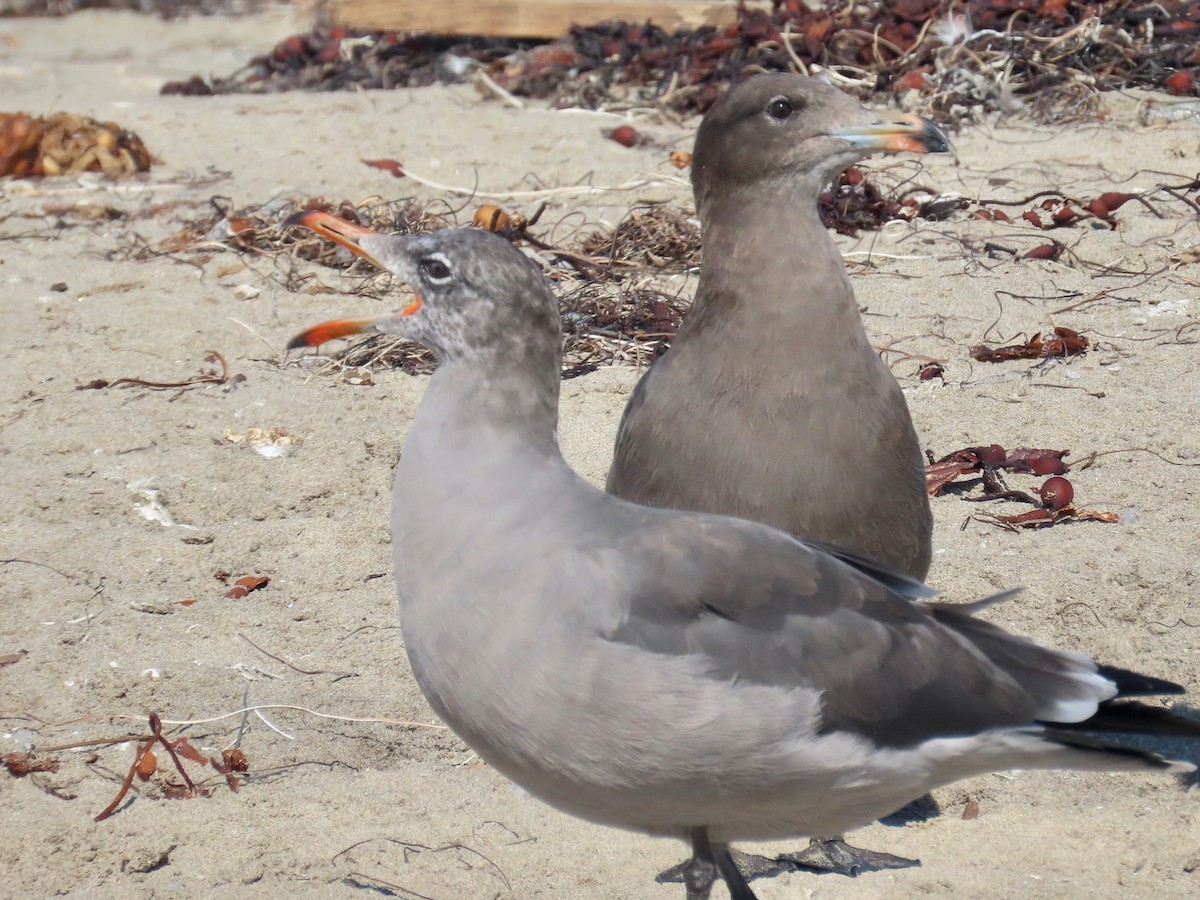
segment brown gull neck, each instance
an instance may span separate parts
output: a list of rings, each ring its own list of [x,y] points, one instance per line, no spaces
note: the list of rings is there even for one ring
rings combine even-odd
[[[719,324],[722,340],[753,342],[753,353],[783,352],[792,361],[788,367],[805,365],[804,352],[818,350],[827,355],[849,345],[858,351],[870,349],[840,253],[820,221],[816,205],[816,189],[810,184],[798,185],[785,179],[771,179],[727,190],[697,190],[697,206],[702,225],[704,256],[695,302],[683,328],[696,332]]]

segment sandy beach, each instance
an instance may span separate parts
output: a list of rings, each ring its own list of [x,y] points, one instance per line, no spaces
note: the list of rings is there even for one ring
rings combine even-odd
[[[240,20],[84,12],[59,19],[0,19],[0,111],[67,111],[115,121],[139,134],[157,161],[148,175],[112,182],[93,176],[0,182],[0,271],[9,338],[0,361],[3,597],[0,681],[0,754],[36,749],[61,761],[58,771],[0,778],[0,896],[129,897],[392,896],[446,898],[682,898],[682,886],[654,884],[653,874],[683,859],[684,845],[594,826],[553,811],[501,778],[437,722],[411,678],[398,625],[388,535],[391,471],[427,379],[383,370],[361,385],[282,351],[292,334],[327,318],[385,312],[390,302],[350,294],[362,277],[299,261],[303,290],[287,291],[277,259],[214,246],[197,253],[147,253],[224,197],[236,208],[281,198],[408,198],[465,207],[479,203],[362,165],[361,159],[392,158],[440,184],[497,192],[646,181],[639,189],[553,197],[535,233],[557,240],[579,228],[610,227],[645,200],[693,208],[686,177],[668,163],[669,150],[689,148],[697,119],[678,125],[648,109],[619,115],[503,104],[468,85],[378,92],[163,98],[161,84],[197,73],[227,74],[305,24],[283,9]],[[1092,221],[1044,233],[1019,219],[1035,202],[1006,208],[1012,223],[956,216],[839,238],[871,336],[904,387],[922,443],[937,457],[970,444],[1070,448],[1069,462],[1104,453],[1072,473],[1078,506],[1123,514],[1119,524],[1083,522],[1015,533],[968,517],[985,509],[954,495],[935,497],[935,557],[929,580],[947,600],[966,602],[1011,586],[1026,589],[987,617],[1038,639],[1184,683],[1183,710],[1200,705],[1200,362],[1200,262],[1171,261],[1200,244],[1196,208],[1155,189],[1195,179],[1200,120],[1146,114],[1174,100],[1138,92],[1103,95],[1104,119],[1060,128],[994,117],[954,134],[956,156],[869,160],[867,170],[971,199],[1023,199],[1050,189],[1090,198],[1106,190],[1148,194],[1115,212],[1116,229]],[[1200,798],[1192,778],[1017,771],[975,779],[936,792],[937,815],[853,832],[851,842],[922,860],[921,868],[846,877],[794,874],[754,883],[761,897],[1191,897],[1200,895]],[[115,795],[136,751],[132,742],[46,752],[46,748],[146,732],[150,710],[207,756],[238,745],[250,763],[237,794],[212,769],[184,763],[212,794],[184,802],[138,780],[116,815],[93,822]],[[565,456],[590,481],[603,482],[619,417],[640,370],[613,366],[564,383],[560,430]],[[1086,334],[1090,352],[1068,361],[981,363],[967,355],[972,345],[1007,343],[1058,324]],[[94,380],[188,381],[215,349],[229,362],[225,383],[162,391],[131,384],[81,391]],[[600,134],[627,119],[655,143],[627,149]],[[252,429],[287,431],[282,452],[255,452]],[[237,600],[224,595],[239,576],[269,576],[270,584]],[[1057,261],[1020,258],[1052,237],[1066,248]],[[1157,750],[1200,763],[1197,747],[1163,743]],[[917,378],[925,359],[943,360],[945,380]],[[678,274],[660,283],[688,295],[695,278]],[[534,202],[498,201],[530,213]]]

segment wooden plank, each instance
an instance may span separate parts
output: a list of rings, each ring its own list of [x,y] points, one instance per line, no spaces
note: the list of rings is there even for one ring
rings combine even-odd
[[[557,38],[567,33],[572,24],[592,25],[612,19],[619,19],[637,24],[649,21],[669,31],[682,27],[696,28],[705,25],[728,25],[736,21],[736,3],[732,0],[603,0],[595,3],[584,0],[331,0],[329,9],[334,25],[359,29],[458,35],[474,34],[494,37]]]

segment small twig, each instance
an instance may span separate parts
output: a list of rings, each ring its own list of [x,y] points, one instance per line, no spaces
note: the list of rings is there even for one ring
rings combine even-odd
[[[1071,465],[1074,470],[1082,470],[1087,468],[1100,456],[1122,453],[1145,452],[1168,464],[1183,467],[1200,467],[1200,462],[1187,462],[1172,460],[1146,447],[1133,447],[1094,452],[1080,459]]]
[[[1168,186],[1161,186],[1160,189],[1175,199],[1183,202],[1200,216],[1200,205]],[[1190,188],[1193,186],[1187,186]]]
[[[1189,628],[1200,628],[1200,623],[1194,624],[1181,618],[1177,618],[1176,623],[1168,624],[1157,621],[1153,621],[1146,624],[1149,626],[1156,626],[1168,631],[1181,626]]]
[[[406,851],[425,852],[436,854],[454,851],[471,854],[488,864],[497,878],[502,881],[507,889],[511,890],[511,882],[501,867],[487,855],[467,845],[457,842],[436,847],[389,837],[369,838],[354,843],[335,854],[329,862],[336,863],[340,857],[347,856],[360,846],[380,841],[397,845]],[[424,896],[403,888],[399,888],[420,897]],[[364,876],[376,881],[372,876]]]
[[[164,724],[175,725],[194,725],[211,723],[248,712],[256,712],[260,710],[281,709],[300,711],[320,718],[359,723],[376,723],[437,730],[445,730],[447,726],[381,717],[353,717],[319,712],[302,706],[286,704],[262,704],[242,708],[216,716],[197,720],[163,720]],[[140,718],[134,716],[128,718]]]
[[[517,109],[524,109],[526,104],[510,92],[502,87],[487,75],[486,71],[481,68],[475,71],[475,78],[478,83],[505,103]]]
[[[1076,205],[1082,205],[1079,200],[1064,194],[1060,191],[1055,189],[1048,189],[1037,192],[1022,199],[980,198],[975,198],[974,202],[980,205],[1003,206],[1022,206],[1044,197],[1050,197],[1068,202],[1072,202]]]
[[[110,804],[99,814],[93,818],[95,822],[103,821],[115,811],[123,800],[131,787],[139,765],[142,759],[155,742],[157,738],[153,736],[141,744],[116,796]]]
[[[81,583],[81,579],[63,572],[47,564],[37,561],[18,558],[4,558],[0,560],[0,564],[8,564],[21,563],[46,569],[59,575],[64,578],[77,584]]]
[[[45,747],[36,747],[38,752],[50,753],[96,746],[105,746],[132,741],[152,741],[155,736],[151,735],[129,735],[113,738],[95,739]]]
[[[242,719],[239,725],[237,736],[233,746],[234,749],[240,749],[242,741],[247,729],[249,712],[248,705],[249,685],[247,684],[244,690],[243,697],[243,707],[247,707],[243,713]]]
[[[188,380],[179,382],[156,382],[134,377],[121,377],[110,382],[102,379],[78,386],[77,390],[99,389],[127,385],[139,386],[155,389],[179,389],[202,384],[225,384],[228,379],[228,365],[223,355],[215,350],[210,350],[205,362],[216,362],[220,367],[220,371],[203,374]]]
[[[607,193],[633,191],[652,186],[673,184],[684,185],[681,179],[668,179],[654,178],[632,179],[617,185],[604,186],[578,185],[536,190],[520,190],[484,192],[473,187],[468,188],[444,184],[422,176],[405,167],[402,171],[403,175],[427,187],[453,194],[484,199],[538,199],[549,197],[584,195],[595,195]]]
[[[295,737],[270,721],[259,709],[255,709],[254,713],[266,726],[288,740],[295,740]]]
[[[808,67],[799,56],[796,52],[791,43],[793,35],[792,28],[794,24],[793,20],[788,19],[781,33],[782,43],[785,50],[796,72],[805,76],[809,76],[810,72]]]
[[[1091,612],[1097,624],[1102,626],[1103,622],[1092,606],[1082,601],[1077,601],[1065,605],[1058,610],[1058,615],[1062,615],[1067,611],[1076,607],[1081,607]]]
[[[257,650],[272,659],[303,675],[320,675],[329,674],[344,677],[352,677],[357,673],[325,670],[305,670],[293,665],[280,657],[267,651],[250,639],[243,633],[239,632],[238,636],[244,640]]]
[[[872,345],[872,349],[878,354],[892,354],[896,355],[902,359],[907,359],[925,363],[934,363],[945,364],[950,361],[946,358],[941,358],[931,357],[900,350],[890,346],[884,346]],[[673,337],[673,335],[663,335],[667,337]]]
[[[234,317],[227,317],[229,320],[242,327],[257,337],[270,348],[272,352],[278,355],[279,351],[269,340],[256,330],[246,323]]]

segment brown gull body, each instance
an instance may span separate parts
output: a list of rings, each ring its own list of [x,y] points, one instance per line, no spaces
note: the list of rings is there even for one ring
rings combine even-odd
[[[918,440],[901,389],[868,340],[840,253],[818,218],[817,196],[842,169],[871,153],[884,150],[937,151],[950,147],[943,132],[926,119],[873,112],[817,78],[778,74],[756,76],[732,88],[706,115],[696,136],[691,177],[702,230],[703,260],[695,299],[668,353],[656,362],[634,390],[621,424],[606,488],[611,494],[646,505],[733,515],[767,523],[802,537],[829,542],[886,562],[918,579],[925,578],[931,559],[931,519]]]
[[[560,454],[556,435],[561,341],[556,302],[539,271],[505,240],[483,232],[462,231],[411,237],[381,236],[323,213],[307,212],[292,220],[329,236],[401,277],[417,294],[397,315],[327,323],[299,335],[289,346],[313,345],[347,334],[376,329],[418,340],[434,349],[440,362],[410,428],[396,471],[392,539],[403,632],[413,674],[433,708],[485,761],[545,802],[591,821],[691,841],[695,858],[687,877],[689,898],[707,897],[715,867],[737,900],[755,897],[728,852],[730,840],[834,834],[877,817],[948,781],[996,769],[1046,767],[1113,770],[1186,770],[1149,753],[1112,748],[1080,736],[1076,728],[1102,726],[1144,732],[1196,730],[1194,725],[1119,696],[1181,691],[1176,684],[1096,665],[1080,654],[1050,650],[973,617],[977,609],[916,602],[928,589],[894,571],[845,561],[780,530],[741,519],[641,507],[596,490],[570,469]]]

